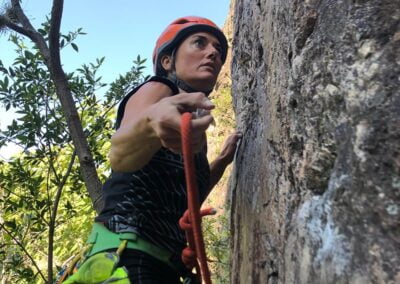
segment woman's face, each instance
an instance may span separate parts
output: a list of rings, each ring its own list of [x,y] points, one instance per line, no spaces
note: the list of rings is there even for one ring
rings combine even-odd
[[[202,91],[210,91],[214,86],[222,66],[221,55],[221,47],[217,38],[211,34],[206,32],[199,32],[191,35],[184,40],[178,48],[175,57],[175,69],[177,77],[182,80],[195,89]]]

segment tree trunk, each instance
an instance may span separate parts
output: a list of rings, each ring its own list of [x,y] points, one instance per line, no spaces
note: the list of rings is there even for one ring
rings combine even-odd
[[[96,212],[100,212],[103,207],[102,191],[102,185],[97,173],[96,168],[90,148],[83,130],[82,124],[70,90],[68,86],[68,81],[60,65],[56,66],[48,65],[54,83],[56,87],[57,92],[56,92],[61,104],[76,152],[79,159],[81,173]]]
[[[232,283],[400,283],[400,50],[400,0],[353,1],[311,0],[266,0],[252,1],[236,1],[233,26],[232,90],[238,127],[244,134],[231,181],[232,231]]]
[[[63,10],[63,0],[53,0],[51,13],[50,28],[48,38],[48,44],[43,36],[34,28],[22,9],[19,0],[10,0],[11,6],[5,6],[6,13],[0,13],[0,29],[6,27],[14,31],[31,39],[40,51],[48,68],[55,86],[57,95],[60,101],[62,108],[75,149],[80,163],[82,176],[87,188],[95,210],[99,213],[103,207],[102,190],[102,185],[97,173],[96,168],[79,116],[71,91],[68,85],[68,81],[62,67],[60,55],[60,28]]]

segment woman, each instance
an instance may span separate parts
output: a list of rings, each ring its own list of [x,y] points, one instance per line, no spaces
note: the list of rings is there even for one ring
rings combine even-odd
[[[219,73],[227,55],[227,41],[221,30],[210,20],[198,17],[183,17],[170,24],[158,39],[153,55],[153,62],[156,75],[135,89],[126,96],[120,105],[117,118],[117,130],[111,141],[110,161],[113,173],[104,186],[105,207],[96,219],[97,224],[102,224],[110,233],[100,232],[96,235],[120,235],[129,234],[127,249],[122,253],[119,265],[127,267],[131,283],[181,283],[179,278],[188,272],[180,260],[180,254],[186,243],[184,232],[178,227],[178,221],[187,208],[187,200],[181,151],[180,120],[183,112],[204,113],[192,119],[193,137],[192,146],[194,150],[197,180],[202,202],[221,177],[228,164],[232,162],[239,133],[235,133],[229,137],[219,157],[209,165],[206,156],[206,130],[213,121],[210,111],[215,107],[207,98],[215,84]],[[105,243],[113,243],[104,241],[100,246],[94,241],[95,252],[110,249]]]

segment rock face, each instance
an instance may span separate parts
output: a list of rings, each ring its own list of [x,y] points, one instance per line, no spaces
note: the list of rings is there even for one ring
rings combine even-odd
[[[233,27],[232,90],[238,128],[244,132],[244,137],[237,155],[230,186],[232,249],[231,283],[400,283],[400,0],[334,0],[242,0],[235,3]]]

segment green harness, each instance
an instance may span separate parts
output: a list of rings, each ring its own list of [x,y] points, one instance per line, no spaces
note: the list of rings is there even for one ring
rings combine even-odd
[[[98,223],[94,223],[92,231],[88,239],[87,243],[92,245],[91,249],[88,254],[88,257],[102,251],[118,248],[122,245],[124,245],[123,249],[127,248],[131,249],[135,249],[144,252],[161,261],[167,264],[174,269],[178,269],[171,261],[173,254],[166,250],[156,246],[149,242],[143,239],[134,233],[115,233],[109,230],[103,225]]]
[[[130,284],[128,277],[128,273],[124,267],[117,267],[121,254],[126,248],[138,250],[146,253],[168,265],[177,271],[178,269],[171,261],[173,254],[166,250],[158,247],[143,239],[134,233],[115,233],[110,231],[103,225],[98,223],[94,223],[92,231],[87,241],[89,248],[88,250],[75,257],[70,266],[62,272],[56,283],[71,284],[75,283],[96,284],[104,284],[108,283],[121,284]],[[114,252],[108,252],[113,249],[117,250]]]

